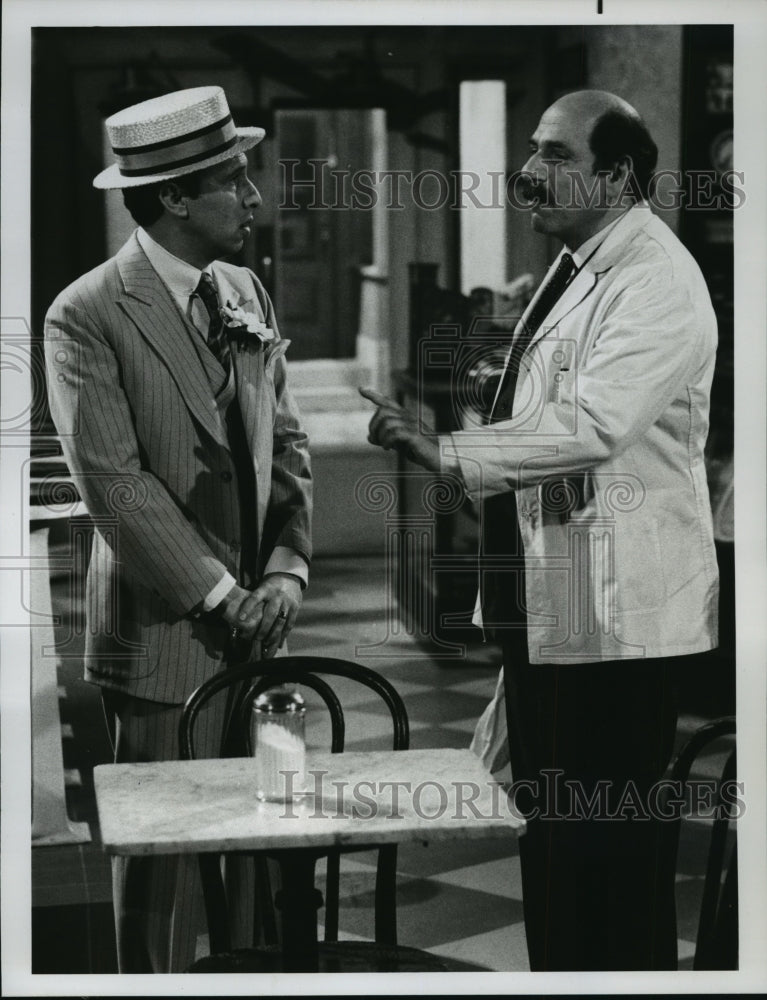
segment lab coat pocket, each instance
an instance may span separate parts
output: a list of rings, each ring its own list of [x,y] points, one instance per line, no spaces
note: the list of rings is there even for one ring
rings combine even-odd
[[[559,403],[567,396],[572,396],[575,383],[575,342],[568,340],[560,340],[551,343],[548,368],[548,402]]]
[[[616,615],[646,612],[656,610],[666,601],[666,589],[659,531],[656,519],[651,516],[639,516],[634,512],[616,518],[614,525],[614,540],[612,566],[607,570],[612,579],[612,607]]]

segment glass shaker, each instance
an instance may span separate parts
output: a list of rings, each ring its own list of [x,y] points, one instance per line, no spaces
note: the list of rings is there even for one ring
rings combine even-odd
[[[258,799],[269,801],[286,801],[304,792],[306,779],[305,720],[306,709],[303,697],[294,687],[283,685],[266,691],[256,698],[252,710],[253,741],[256,769],[256,794]]]

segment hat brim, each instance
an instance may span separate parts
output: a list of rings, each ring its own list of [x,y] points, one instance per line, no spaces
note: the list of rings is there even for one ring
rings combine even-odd
[[[149,185],[158,181],[171,179],[198,171],[229,159],[238,154],[247,151],[260,142],[265,136],[265,129],[257,127],[237,128],[238,141],[228,149],[211,157],[193,164],[166,172],[137,177],[126,177],[120,171],[118,164],[113,164],[98,174],[93,181],[93,186],[98,189],[111,190]]]

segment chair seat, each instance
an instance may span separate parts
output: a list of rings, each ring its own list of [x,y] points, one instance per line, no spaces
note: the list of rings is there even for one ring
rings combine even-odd
[[[486,967],[439,956],[411,947],[383,945],[371,942],[343,941],[339,942],[322,942],[318,943],[319,972],[330,973],[397,972],[432,972],[487,971]],[[240,949],[208,956],[197,960],[187,971],[191,973],[271,973],[283,971],[283,958],[281,949],[277,946],[248,949]]]

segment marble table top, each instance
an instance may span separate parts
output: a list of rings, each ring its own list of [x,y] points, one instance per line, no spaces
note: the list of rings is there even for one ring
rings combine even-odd
[[[504,792],[470,750],[437,748],[421,750],[307,754],[307,795],[284,803],[259,801],[255,794],[255,759],[241,758],[103,765],[94,768],[94,779],[103,846],[108,853],[126,855],[169,854],[235,850],[260,850],[506,836],[524,830],[524,821],[514,813]]]

